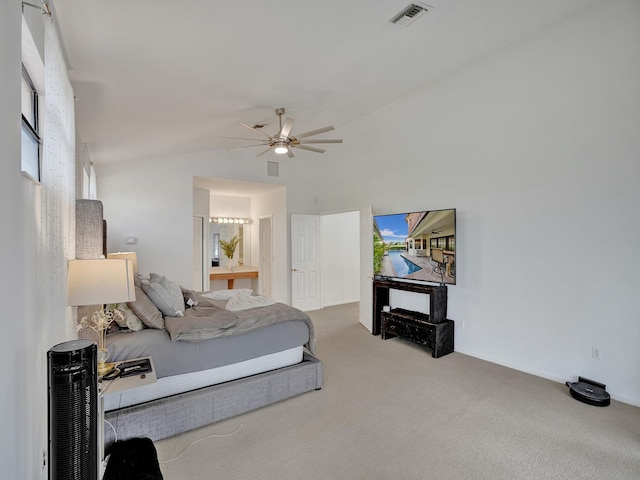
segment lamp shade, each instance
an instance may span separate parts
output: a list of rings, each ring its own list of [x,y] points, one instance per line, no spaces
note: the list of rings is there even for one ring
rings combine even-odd
[[[127,259],[133,261],[133,272],[134,274],[138,273],[138,265],[136,252],[115,252],[113,253],[107,253],[107,258],[109,259],[113,258],[118,259]]]
[[[133,277],[133,261],[126,259],[89,259],[85,260],[70,260],[68,275],[68,305],[73,306],[78,306],[121,303],[135,300],[135,289]]]

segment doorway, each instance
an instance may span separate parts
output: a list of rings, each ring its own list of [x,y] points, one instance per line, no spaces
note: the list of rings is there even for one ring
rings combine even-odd
[[[204,291],[204,275],[206,262],[205,257],[205,250],[204,217],[193,216],[193,266],[192,270],[193,274],[193,288],[197,291]]]
[[[291,290],[292,306],[304,311],[319,309],[321,305],[321,248],[322,244],[321,231],[321,217],[316,215],[291,214]]]
[[[270,296],[280,301],[288,302],[288,249],[286,215],[286,186],[282,185],[207,177],[193,176],[194,204],[207,220],[211,217],[226,218],[250,219],[250,223],[242,225],[244,242],[241,251],[238,247],[238,262],[242,262],[243,266],[262,269],[262,258],[271,262],[263,267],[270,270],[263,285],[261,270],[257,281],[242,279],[241,283],[251,283],[247,286],[261,292],[263,288],[270,292]],[[203,250],[194,247],[194,252],[201,252],[204,257],[204,275],[206,279],[205,285],[209,288],[223,288],[218,285],[211,285],[209,279],[210,271],[217,258],[218,266],[224,265],[224,259],[220,257],[221,250],[216,256],[214,250],[215,243],[213,236],[216,232],[210,227],[214,222],[206,221],[204,226],[206,243]],[[259,220],[268,217],[270,234],[264,238],[269,238],[269,244],[263,247]],[[218,242],[226,239],[220,231]],[[271,253],[262,255],[262,248]]]
[[[272,230],[272,215],[259,218],[259,282],[261,294],[266,297],[271,298],[272,294],[272,268],[273,254],[272,243],[273,239]]]

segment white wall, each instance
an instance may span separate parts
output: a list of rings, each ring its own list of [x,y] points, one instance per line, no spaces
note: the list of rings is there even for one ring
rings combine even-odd
[[[600,2],[568,20],[435,83],[412,96],[393,103],[340,130],[346,142],[320,161],[298,157],[280,162],[280,178],[266,177],[266,163],[245,152],[208,152],[98,166],[98,185],[110,225],[110,243],[137,233],[142,263],[181,282],[190,280],[190,215],[193,175],[286,184],[286,212],[319,214],[353,211],[372,203],[377,213],[457,207],[457,284],[449,290],[449,318],[464,321],[464,331],[456,331],[456,350],[562,382],[583,375],[606,383],[614,398],[640,405],[640,333],[636,315],[640,307],[637,240],[640,234],[637,206],[640,202],[638,151],[640,63],[638,59],[640,4],[621,0]],[[274,216],[274,228],[287,228],[274,255],[274,297],[289,299],[288,215]],[[601,347],[603,360],[591,359],[591,346]]]
[[[0,216],[3,227],[0,231],[1,245],[0,254],[2,269],[0,295],[4,309],[3,333],[0,348],[0,360],[3,365],[11,365],[15,367],[6,369],[3,380],[6,387],[0,397],[0,413],[3,427],[0,433],[0,462],[7,478],[35,478],[34,466],[29,457],[38,441],[37,421],[30,420],[28,409],[29,398],[25,379],[35,360],[32,355],[27,355],[30,337],[35,337],[36,332],[31,318],[33,302],[29,303],[29,288],[37,284],[34,260],[28,261],[29,249],[26,244],[31,238],[27,218],[30,193],[25,190],[25,182],[20,173],[20,130],[21,10],[18,2],[3,2],[0,8],[0,108],[0,145],[3,159],[0,163],[0,203],[4,206],[0,211]]]
[[[322,259],[321,298],[323,307],[339,304],[358,301],[360,293],[359,285],[360,279],[360,261],[359,212],[347,212],[340,214],[328,214],[322,216]]]
[[[242,218],[251,216],[251,198],[242,196],[234,196],[210,194],[210,206],[211,216],[231,217]]]
[[[20,174],[21,139],[20,128],[22,18],[20,2],[1,2],[0,7],[0,125],[0,223],[2,227],[0,234],[0,295],[3,307],[3,331],[0,342],[0,361],[4,368],[2,393],[0,397],[0,415],[2,427],[0,435],[0,461],[3,478],[47,479],[47,468],[43,464],[43,454],[48,456],[47,405],[47,351],[56,344],[68,339],[67,317],[70,312],[63,294],[67,288],[60,284],[66,280],[66,259],[61,253],[67,243],[73,243],[64,227],[70,226],[67,212],[58,211],[64,218],[48,216],[50,206],[68,192],[49,192],[47,186],[53,176],[63,177],[60,168],[72,166],[47,164],[43,169],[43,185],[37,184]],[[42,56],[43,17],[35,8],[29,23],[37,48],[33,48],[30,61],[40,64],[31,70],[34,82],[40,88],[41,114],[47,104],[44,94],[44,72]],[[53,141],[59,141],[54,132]],[[39,282],[45,283],[45,290]]]
[[[306,170],[303,161],[280,168],[281,177],[272,179],[266,177],[266,163],[249,154],[245,162],[228,160],[232,152],[204,152],[192,154],[140,160],[124,164],[110,163],[96,165],[99,199],[103,201],[105,218],[108,224],[108,251],[122,251],[127,247],[123,240],[128,236],[136,236],[138,240],[136,247],[141,274],[153,272],[165,275],[182,285],[191,285],[193,248],[192,237],[193,176],[282,184],[289,181],[294,186],[251,198],[251,217],[255,219],[268,214],[273,214],[274,240],[274,274],[273,294],[276,299],[288,301],[288,278],[287,237],[288,221],[286,214],[290,200],[289,192],[293,192],[297,199],[296,204],[308,209],[315,208],[313,196],[317,190],[313,183],[317,175],[310,174],[308,183],[290,180]],[[257,241],[258,237],[257,222],[253,222],[251,230],[252,245],[251,252],[252,261],[258,257]],[[310,166],[311,171],[316,168],[315,164]]]
[[[290,302],[289,288],[290,280],[289,235],[289,217],[287,213],[287,188],[281,187],[275,190],[253,197],[252,202],[252,212],[251,216],[254,221],[252,225],[252,261],[254,265],[259,265],[259,223],[258,218],[272,216],[272,291],[271,297],[286,304]]]
[[[193,177],[174,160],[175,168],[166,167],[158,162],[146,160],[125,166],[117,164],[96,165],[99,199],[103,201],[104,217],[107,222],[107,248],[109,252],[130,250],[132,246],[124,243],[126,237],[133,236],[137,238],[137,243],[133,247],[137,253],[139,270],[143,274],[147,275],[152,272],[168,276],[181,285],[189,287],[192,283],[192,273],[193,245],[192,241],[193,189]]]
[[[598,3],[576,16],[376,112],[341,132],[346,140],[339,152],[340,158],[328,157],[319,208],[324,211],[355,209],[371,201],[377,214],[418,209],[457,208],[457,285],[449,288],[449,318],[464,322],[464,331],[456,330],[456,350],[562,382],[581,375],[604,382],[614,398],[640,405],[640,302],[639,287],[640,189],[637,185],[640,174],[640,88],[640,3],[621,0]],[[603,360],[592,359],[592,345],[603,351]]]
[[[209,222],[210,214],[210,194],[208,190],[197,188],[193,188],[193,215],[194,219],[193,238],[193,282],[191,287],[197,291],[208,291],[210,283],[209,274],[210,260],[211,256],[209,252],[211,251],[209,239],[210,237],[210,226]],[[199,231],[201,236],[196,235]],[[200,232],[198,227],[202,227]],[[196,219],[200,220],[199,224]]]

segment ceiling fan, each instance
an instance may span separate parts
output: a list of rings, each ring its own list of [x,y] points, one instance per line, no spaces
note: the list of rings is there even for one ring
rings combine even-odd
[[[334,130],[334,126],[329,126],[302,133],[295,136],[291,134],[294,121],[292,118],[286,118],[283,124],[282,117],[285,112],[285,108],[276,108],[275,112],[278,117],[279,123],[279,131],[273,135],[269,135],[260,129],[266,125],[258,125],[250,126],[243,123],[239,122],[241,126],[258,133],[264,136],[264,139],[233,137],[221,137],[233,139],[257,141],[261,143],[228,149],[235,150],[259,146],[268,146],[268,148],[257,155],[258,158],[273,149],[276,154],[287,154],[289,158],[294,158],[291,148],[297,148],[323,154],[325,150],[308,145],[311,144],[321,144],[342,143],[343,139],[313,139],[307,140],[307,138],[323,133]]]

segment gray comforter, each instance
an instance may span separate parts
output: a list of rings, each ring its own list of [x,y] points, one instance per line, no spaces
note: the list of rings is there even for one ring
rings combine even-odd
[[[186,309],[184,317],[165,317],[165,327],[172,341],[181,341],[196,342],[219,337],[241,334],[273,324],[296,320],[303,321],[309,326],[309,341],[305,346],[311,354],[315,353],[315,341],[314,328],[309,316],[300,310],[282,303],[277,303],[265,306],[232,312],[225,309],[226,301],[214,300],[205,297],[199,296],[197,306]]]

